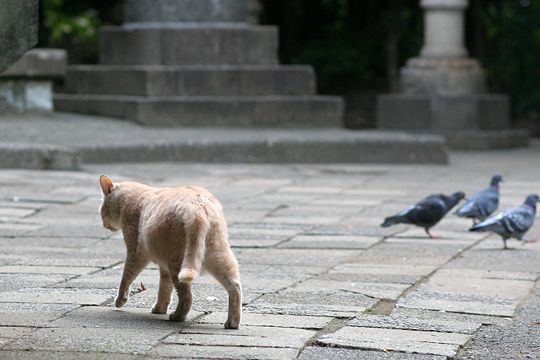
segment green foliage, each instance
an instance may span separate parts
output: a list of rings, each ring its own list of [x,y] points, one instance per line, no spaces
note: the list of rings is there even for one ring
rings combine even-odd
[[[488,73],[488,77],[494,90],[508,92],[512,98],[514,112],[518,116],[532,111],[537,113],[540,109],[540,1],[521,1],[503,1],[498,4],[494,3],[489,4],[483,9],[481,17],[487,44],[487,51],[482,61]]]
[[[98,13],[95,9],[85,6],[84,2],[77,2],[65,0],[42,0],[41,4],[43,19],[43,25],[48,35],[47,42],[52,46],[65,46],[68,44],[97,44],[97,30],[101,23]]]

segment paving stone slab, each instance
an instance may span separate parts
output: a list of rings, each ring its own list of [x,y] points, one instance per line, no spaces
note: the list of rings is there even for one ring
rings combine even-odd
[[[12,350],[73,351],[90,352],[102,352],[138,354],[142,354],[148,351],[158,344],[160,339],[171,333],[171,329],[145,329],[145,331],[130,329],[96,328],[43,328],[36,331],[29,335],[25,338],[16,340],[5,346],[5,349]]]
[[[313,329],[321,329],[334,319],[330,317],[312,316],[297,316],[287,315],[265,314],[255,313],[244,311],[242,315],[241,326],[258,326],[279,327],[290,328]],[[207,324],[218,324],[223,323],[227,316],[227,313],[223,312],[213,312],[197,320],[197,322]]]
[[[321,280],[317,278],[314,278],[301,283],[295,286],[294,289],[316,291],[320,289],[330,290],[334,289],[354,293],[366,295],[366,296],[381,299],[387,299],[396,300],[411,286],[408,284],[382,283],[367,283],[347,281],[333,281]]]
[[[452,322],[479,323],[486,325],[491,325],[495,324],[502,325],[508,324],[511,320],[509,317],[504,317],[485,315],[478,314],[458,313],[436,310],[417,309],[413,308],[395,307],[392,312],[393,315],[425,320],[443,320]]]
[[[195,359],[199,358],[206,359],[223,359],[227,358],[240,359],[257,359],[282,360],[295,359],[298,353],[298,349],[290,348],[276,348],[260,347],[238,346],[204,346],[176,344],[160,344],[148,353],[153,356]]]
[[[337,249],[341,248],[354,249],[366,249],[381,240],[380,238],[363,236],[318,236],[303,235],[294,237],[290,240],[283,243],[278,246],[280,248],[296,248],[301,249],[318,248]]]
[[[63,283],[71,277],[66,275],[63,276],[59,275],[54,276],[49,274],[21,274],[14,273],[10,274],[0,274],[0,284],[2,284],[2,288],[0,291],[14,291],[25,288],[34,287],[50,286],[59,283],[65,284]]]
[[[464,344],[470,339],[470,335],[432,332],[428,331],[415,331],[391,329],[361,328],[359,327],[345,327],[332,334],[322,336],[318,339],[318,343],[335,346],[380,350],[389,350],[427,354],[447,356],[450,357],[455,356],[460,346]]]
[[[31,327],[44,326],[51,321],[60,317],[64,314],[77,308],[79,305],[67,304],[51,304],[29,303],[0,303],[0,323],[4,326],[29,326]]]
[[[148,330],[146,329],[161,330],[178,331],[189,322],[203,314],[203,313],[195,311],[190,311],[186,323],[173,322],[169,321],[167,314],[152,314],[149,309],[145,309],[126,307],[120,309],[102,306],[83,306],[48,324],[47,327],[60,328],[76,328],[80,327],[89,328],[108,328],[117,329]]]
[[[302,348],[306,342],[317,333],[314,331],[294,328],[260,327],[255,326],[243,327],[237,330],[224,329],[221,325],[213,324],[194,324],[183,329],[181,333],[171,335],[164,339],[162,343],[169,344],[203,345],[214,346],[244,346],[288,348]]]
[[[338,290],[322,290],[314,291],[292,290],[288,289],[279,293],[266,294],[250,304],[247,308],[257,312],[279,314],[321,316],[344,317],[353,317],[373,306],[378,300],[361,294],[357,294]]]
[[[122,360],[143,358],[142,356],[138,356],[133,354],[126,355],[128,354],[93,352],[61,351],[39,351],[31,350],[33,351],[17,350],[2,350],[2,359],[11,360],[40,360],[44,359],[53,360],[70,360],[74,359],[85,360]],[[145,356],[144,359],[148,359]]]
[[[327,360],[331,359],[352,360],[447,360],[446,356],[415,354],[391,351],[387,350],[383,351],[376,351],[330,347],[310,346],[305,348],[304,348],[298,358],[300,360]]]
[[[396,304],[397,307],[402,307],[419,309],[443,311],[484,315],[512,317],[518,304],[517,300],[500,300],[492,298],[475,298],[471,296],[462,298],[453,294],[438,293],[425,291],[423,292],[415,292],[405,297]]]
[[[7,237],[13,237],[18,236],[37,231],[43,227],[40,225],[9,223],[0,223],[0,236]]]
[[[5,265],[0,267],[0,273],[9,274],[40,274],[49,275],[53,274],[76,275],[80,275],[92,273],[97,271],[101,269],[100,267],[89,267],[67,266],[35,266],[13,265]]]
[[[482,323],[469,321],[467,322],[464,321],[435,319],[419,319],[401,315],[391,314],[390,316],[372,315],[361,315],[352,320],[348,324],[348,326],[352,326],[376,328],[386,328],[425,331],[446,332],[454,333],[473,334],[479,329]]]
[[[312,250],[288,249],[237,249],[235,253],[238,259],[241,264],[251,264],[284,265],[307,266],[325,266],[332,267],[353,257],[360,254],[358,251],[343,250],[337,250],[330,252],[323,250]]]
[[[96,289],[82,289],[60,288],[25,288],[16,291],[0,292],[0,302],[35,303],[73,304],[86,305],[99,305],[112,299],[116,295],[114,290]]]

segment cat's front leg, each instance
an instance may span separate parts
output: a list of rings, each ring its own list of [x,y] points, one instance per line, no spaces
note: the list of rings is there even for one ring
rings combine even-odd
[[[171,300],[173,284],[168,271],[160,266],[159,270],[160,272],[160,277],[158,294],[156,302],[152,308],[152,313],[159,314],[166,314]]]
[[[148,259],[140,254],[132,253],[128,252],[126,260],[123,271],[122,279],[119,287],[117,296],[115,300],[115,306],[119,308],[126,304],[129,296],[129,290],[131,285],[135,279],[145,267],[149,263]]]

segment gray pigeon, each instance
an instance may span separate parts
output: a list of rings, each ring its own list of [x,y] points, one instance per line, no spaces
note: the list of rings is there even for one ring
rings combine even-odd
[[[490,186],[489,187],[474,194],[472,196],[468,201],[455,212],[456,216],[474,219],[473,220],[473,225],[477,224],[477,220],[483,220],[485,219],[497,210],[499,203],[499,183],[504,181],[501,175],[494,175],[491,180]]]
[[[435,238],[430,233],[429,229],[439,222],[461,199],[465,198],[465,194],[462,192],[457,192],[449,196],[442,194],[434,194],[429,196],[417,203],[413,205],[396,215],[386,218],[381,227],[388,227],[397,224],[412,224],[421,227],[423,227],[430,238]]]
[[[508,249],[506,242],[508,238],[515,238],[527,242],[535,242],[522,240],[523,235],[531,228],[534,222],[536,214],[536,205],[540,200],[539,196],[536,194],[532,194],[528,196],[523,204],[516,208],[506,210],[475,225],[468,230],[480,232],[490,231],[498,234],[502,237],[504,244],[504,249]]]

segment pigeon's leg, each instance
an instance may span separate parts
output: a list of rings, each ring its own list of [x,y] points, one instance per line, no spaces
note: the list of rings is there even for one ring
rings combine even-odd
[[[507,246],[507,239],[505,238],[503,238],[503,244],[504,242],[503,250],[509,250],[509,248]]]
[[[425,231],[430,238],[433,239],[439,239],[442,237],[432,235],[430,232],[429,228],[425,228]]]
[[[521,245],[524,245],[528,243],[536,243],[540,240],[528,240],[524,239],[522,240],[523,244]]]

